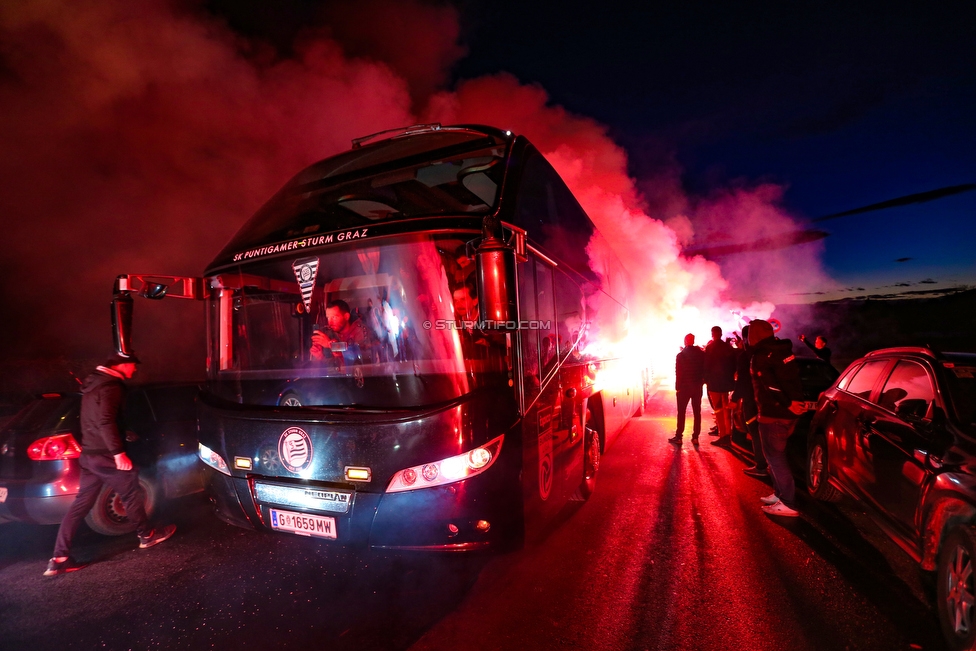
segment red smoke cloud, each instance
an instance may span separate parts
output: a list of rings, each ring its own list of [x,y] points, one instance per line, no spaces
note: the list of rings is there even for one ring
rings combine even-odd
[[[456,91],[435,96],[428,107],[427,119],[443,122],[486,122],[526,135],[557,169],[605,237],[591,242],[588,250],[593,268],[599,273],[604,269],[605,248],[612,250],[629,271],[632,279],[631,338],[625,345],[628,357],[637,358],[666,375],[673,364],[673,356],[686,333],[693,332],[703,344],[712,325],[720,325],[727,333],[742,326],[732,310],[755,317],[768,317],[774,306],[769,300],[757,302],[756,297],[780,297],[825,281],[815,246],[732,258],[726,269],[701,257],[687,258],[681,254],[682,244],[689,243],[699,227],[703,237],[715,237],[720,225],[727,225],[740,242],[794,229],[793,222],[777,205],[783,189],[771,185],[721,190],[704,199],[691,199],[680,191],[673,169],[657,180],[656,204],[671,207],[670,226],[652,215],[627,172],[627,154],[608,137],[604,125],[551,106],[542,87],[521,85],[510,75],[502,74],[462,83]],[[622,295],[623,287],[612,288],[616,295]]]
[[[5,309],[0,357],[94,357],[112,345],[106,311],[113,277],[126,271],[197,275],[251,213],[302,166],[348,148],[352,138],[422,120],[486,123],[525,134],[553,162],[607,238],[589,248],[598,270],[602,247],[609,247],[631,268],[638,305],[633,324],[645,345],[674,353],[685,331],[705,334],[712,323],[729,325],[733,299],[801,289],[822,279],[813,248],[803,247],[805,268],[800,275],[766,254],[744,259],[762,263],[728,267],[679,255],[693,227],[712,233],[719,224],[734,223],[743,240],[793,223],[776,205],[781,190],[773,186],[739,187],[694,200],[680,191],[674,169],[658,178],[655,205],[669,205],[668,214],[651,215],[626,168],[626,153],[612,142],[601,124],[550,105],[545,91],[502,74],[461,83],[455,90],[435,93],[464,49],[458,45],[458,17],[454,8],[381,0],[329,10],[330,25],[304,32],[291,59],[277,59],[258,44],[247,42],[209,14],[177,9],[161,0],[135,4],[122,0],[93,3],[17,0],[0,4],[0,210],[6,226],[0,297]],[[139,303],[135,341],[148,370],[203,371],[202,306]],[[364,21],[363,15],[395,12],[398,21]],[[750,306],[757,316],[770,312],[771,304]]]
[[[101,356],[112,345],[106,317],[112,279],[124,271],[196,275],[256,208],[302,166],[348,148],[353,137],[413,122],[407,83],[383,63],[347,57],[336,42],[323,39],[305,42],[295,59],[263,63],[243,56],[240,39],[211,17],[176,12],[167,3],[111,0],[98,3],[16,2],[0,5],[0,39],[5,73],[0,81],[0,143],[0,207],[6,226],[2,299],[6,315],[3,356]],[[142,348],[147,370],[177,360],[180,372],[202,371],[202,305],[138,306],[136,346]],[[196,320],[196,329],[174,328],[173,311]]]

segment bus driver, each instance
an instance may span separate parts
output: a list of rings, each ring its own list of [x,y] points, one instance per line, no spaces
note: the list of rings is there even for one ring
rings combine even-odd
[[[311,360],[321,362],[330,355],[340,361],[343,357],[343,353],[354,345],[358,347],[360,353],[365,353],[369,348],[369,341],[367,331],[361,320],[351,321],[351,311],[349,306],[344,300],[333,300],[326,305],[326,318],[328,325],[328,329],[320,330],[316,329],[311,336],[312,344],[309,352]]]

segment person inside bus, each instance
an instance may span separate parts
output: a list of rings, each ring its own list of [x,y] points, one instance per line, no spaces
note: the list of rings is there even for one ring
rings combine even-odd
[[[455,249],[453,260],[455,264],[452,272],[455,285],[460,286],[466,285],[474,280],[475,263],[474,258],[468,256],[466,244],[462,244]]]
[[[476,288],[472,277],[469,281],[458,287],[453,291],[453,299],[455,319],[462,322],[462,326],[466,329],[470,329],[473,327],[472,323],[477,321],[479,317],[479,303]]]
[[[477,290],[472,275],[466,283],[453,291],[453,301],[456,325],[461,338],[462,348],[467,359],[478,359],[485,358],[488,354],[488,340],[485,334],[479,327],[479,304]]]
[[[333,300],[328,303],[325,311],[327,328],[317,329],[312,334],[310,352],[310,359],[317,362],[333,359],[341,366],[343,360],[348,361],[358,358],[367,358],[370,348],[370,338],[361,318],[353,321],[349,305],[344,300]]]

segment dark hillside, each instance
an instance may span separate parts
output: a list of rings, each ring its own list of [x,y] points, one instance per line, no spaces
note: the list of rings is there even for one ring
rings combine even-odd
[[[884,347],[929,345],[937,349],[976,352],[976,290],[967,290],[939,297],[907,299],[849,299],[805,305],[780,305],[772,315],[783,323],[783,329],[778,336],[793,338],[796,351],[806,348],[795,339],[801,332],[811,337],[825,335],[832,350],[834,365],[841,370],[850,362],[869,351]]]

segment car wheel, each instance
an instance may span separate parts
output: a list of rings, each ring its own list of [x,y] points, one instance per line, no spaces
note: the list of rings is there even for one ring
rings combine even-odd
[[[821,434],[814,434],[808,447],[806,480],[808,492],[817,500],[829,502],[837,502],[841,496],[840,492],[828,483],[828,454],[825,436]]]
[[[288,391],[281,397],[280,404],[281,406],[290,407],[302,407],[302,402],[298,394],[292,391]]]
[[[961,525],[950,530],[940,552],[937,567],[937,609],[944,636],[952,650],[970,650],[976,648],[976,621],[974,607],[976,600],[976,586],[974,586],[974,564],[976,564],[976,534],[971,526]]]
[[[114,489],[105,484],[99,493],[95,505],[86,518],[86,522],[91,529],[100,534],[111,536],[115,536],[129,533],[135,530],[135,524],[127,518],[125,508],[119,495]],[[139,482],[145,497],[145,508],[148,517],[155,511],[157,497],[156,489],[153,483],[144,477],[140,477]]]
[[[601,459],[599,431],[591,428],[586,428],[584,446],[584,475],[581,483],[572,497],[570,501],[586,501],[594,493]]]

